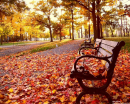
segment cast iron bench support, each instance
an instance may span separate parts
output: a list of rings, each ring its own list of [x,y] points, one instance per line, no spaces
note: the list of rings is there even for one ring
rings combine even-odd
[[[106,91],[107,88],[111,82],[112,77],[114,72],[115,64],[119,53],[121,49],[121,47],[125,45],[125,42],[124,41],[118,42],[105,40],[101,40],[101,43],[99,47],[97,55],[85,55],[81,56],[75,61],[74,66],[71,71],[70,77],[72,78],[76,78],[77,79],[79,84],[82,88],[83,90],[78,96],[76,100],[76,104],[80,104],[80,101],[83,95],[88,94],[100,94],[105,95],[108,99],[109,103],[112,103],[112,100],[110,96]],[[80,66],[78,65],[79,61],[81,63],[81,59],[85,61],[86,58],[92,58],[104,60],[106,61],[105,66],[107,68],[106,72],[107,70],[107,76],[104,76],[100,75],[96,76],[96,77],[91,74],[88,70],[86,70],[84,65],[86,65],[85,62],[82,62],[83,63],[82,66]],[[98,80],[107,79],[106,83],[103,86],[99,87],[89,87],[85,85],[83,81],[84,79],[87,80]]]

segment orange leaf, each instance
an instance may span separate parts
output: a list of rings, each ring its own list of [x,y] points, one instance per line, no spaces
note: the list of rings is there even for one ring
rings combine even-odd
[[[61,102],[64,102],[65,100],[64,94],[60,99]]]

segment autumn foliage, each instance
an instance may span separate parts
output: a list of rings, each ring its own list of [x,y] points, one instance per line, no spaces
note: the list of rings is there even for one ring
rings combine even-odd
[[[77,57],[79,57],[76,50],[72,52],[70,52],[67,54],[56,55],[51,55],[43,56],[35,54],[31,54],[23,56],[15,57],[15,55],[11,57],[7,56],[5,57],[1,57],[0,64],[0,77],[1,75],[0,82],[0,103],[13,104],[74,104],[77,96],[82,90],[79,85],[76,79],[71,79],[70,76],[71,70],[74,63]],[[107,91],[111,96],[113,100],[113,101],[124,102],[130,102],[130,77],[129,79],[130,71],[130,66],[129,68],[130,60],[130,53],[122,51],[119,55],[116,65],[113,78],[111,83],[107,90]],[[93,97],[93,101],[90,102],[94,104],[94,103],[98,102],[98,99],[94,98]],[[91,100],[87,96],[86,101]]]

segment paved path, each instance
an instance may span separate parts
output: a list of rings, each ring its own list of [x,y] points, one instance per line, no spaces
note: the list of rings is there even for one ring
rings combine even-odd
[[[64,45],[50,50],[39,52],[37,52],[38,55],[42,55],[53,54],[59,54],[68,53],[69,51],[78,50],[80,46],[80,45],[83,40],[75,40],[70,42],[69,42],[65,44]],[[3,56],[4,56],[8,55],[13,54],[24,51],[34,48],[36,45],[36,47],[42,44],[47,43],[45,42],[38,42],[40,43],[35,43],[27,45],[13,46],[3,46],[1,47],[6,49],[0,50],[0,57]]]
[[[79,49],[81,44],[83,41],[84,40],[75,40],[70,42],[69,42],[59,47],[53,49],[40,52],[37,52],[38,55],[43,55],[52,54],[50,55],[56,54],[60,54],[67,53],[74,50],[78,50]]]
[[[12,46],[14,45],[8,46],[0,46],[0,47],[4,49],[0,50],[0,57],[3,56],[4,56],[8,55],[13,54],[24,51],[34,48],[36,46],[38,46],[42,44],[45,44],[47,42],[39,42],[35,43],[31,43],[24,45]]]

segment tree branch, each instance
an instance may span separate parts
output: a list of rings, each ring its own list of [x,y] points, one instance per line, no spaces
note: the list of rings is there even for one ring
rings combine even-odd
[[[78,5],[81,5],[82,6],[90,12],[92,12],[92,10],[91,10],[87,7],[80,1],[78,0],[74,0],[80,4]]]

